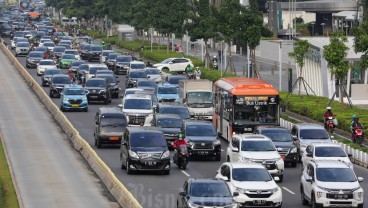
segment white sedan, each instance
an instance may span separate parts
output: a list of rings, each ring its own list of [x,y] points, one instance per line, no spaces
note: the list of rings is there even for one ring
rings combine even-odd
[[[74,55],[76,60],[80,60],[80,56],[79,52],[75,49],[69,49],[65,50],[64,54],[70,54]]]
[[[40,75],[44,74],[45,70],[48,69],[57,68],[57,66],[54,60],[48,59],[43,59],[45,60],[41,60],[37,65],[37,75],[42,76]]]

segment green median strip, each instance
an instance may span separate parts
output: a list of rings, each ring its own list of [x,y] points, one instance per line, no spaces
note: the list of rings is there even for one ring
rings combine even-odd
[[[0,142],[0,192],[0,208],[19,208],[18,200],[17,197],[13,184],[10,172],[7,161],[5,156],[3,144],[4,143]],[[2,139],[1,136],[0,139]]]

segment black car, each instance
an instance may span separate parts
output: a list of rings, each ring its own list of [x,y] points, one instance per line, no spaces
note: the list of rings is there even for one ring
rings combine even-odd
[[[88,102],[95,101],[103,101],[106,105],[109,103],[111,103],[112,96],[111,89],[109,81],[105,78],[91,78],[86,82],[85,87],[89,92],[87,95]]]
[[[155,81],[146,79],[139,79],[137,82],[137,83],[136,87],[139,88],[143,89],[147,91],[151,91],[156,93],[157,89],[157,83]]]
[[[38,63],[40,62],[40,60],[44,59],[43,56],[43,52],[36,51],[32,51],[27,55],[26,60],[26,68],[36,68]]]
[[[174,103],[161,103],[156,107],[155,112],[155,113],[164,114],[172,114],[179,115],[183,120],[192,118],[191,117],[188,108],[182,104]]]
[[[2,37],[10,37],[11,33],[12,33],[12,29],[11,26],[10,26],[6,24],[2,24],[4,25],[0,25],[0,32]]]
[[[198,207],[219,207],[234,208],[238,207],[236,203],[233,199],[233,197],[240,196],[238,192],[231,193],[230,189],[224,180],[216,179],[204,179],[189,178],[184,182],[183,187],[179,189],[179,194],[177,197],[177,208]]]
[[[105,62],[106,66],[110,69],[113,70],[115,65],[115,63],[117,59],[117,57],[121,54],[115,53],[110,53],[107,57],[107,58]]]
[[[164,134],[166,140],[169,147],[172,147],[172,142],[179,138],[179,133],[181,132],[181,128],[183,123],[183,119],[179,116],[178,115],[164,114],[155,114],[151,122],[152,126],[160,128]]]
[[[72,84],[71,80],[69,76],[64,74],[61,74],[57,75],[53,75],[52,79],[51,79],[49,95],[52,98],[56,97],[60,97],[60,94],[64,88],[65,84],[66,85]]]
[[[132,60],[132,57],[130,56],[118,56],[116,60],[116,62],[114,66],[114,73],[117,74],[121,74],[126,75],[129,69],[129,64]]]
[[[132,70],[134,71],[129,71],[128,75],[127,73],[126,82],[126,88],[129,88],[136,87],[138,79],[146,79],[147,77],[147,73],[143,70]]]
[[[284,161],[286,163],[290,163],[292,167],[296,167],[297,163],[299,160],[296,146],[293,138],[289,131],[285,128],[273,126],[259,126],[255,128],[254,133],[257,134],[261,134],[270,138],[274,144],[277,150]]]
[[[179,85],[179,81],[181,80],[185,80],[189,78],[187,76],[179,75],[168,75],[165,80],[165,82],[169,83],[169,84],[177,86]]]
[[[119,89],[120,91],[118,84],[120,81],[115,79],[117,78],[113,75],[109,74],[96,74],[96,78],[106,78],[109,82],[112,95],[113,98],[118,98],[119,96]]]
[[[52,53],[52,57],[56,59],[60,59],[60,58],[64,53],[66,49],[65,47],[61,46],[55,46],[53,49]]]
[[[81,45],[80,48],[81,49],[80,54],[82,60],[87,60],[88,58],[89,51],[92,45],[90,44],[84,44],[86,45]]]
[[[100,46],[95,45],[91,45],[90,50],[88,52],[88,61],[91,62],[96,60],[98,61],[100,60],[100,56],[102,52],[102,47]]]
[[[170,153],[167,146],[166,141],[163,134],[159,129],[151,127],[128,127],[125,133],[121,144],[120,159],[121,168],[124,169],[124,167],[129,175],[134,171],[159,171],[165,174],[170,174]]]
[[[42,86],[49,86],[51,82],[52,77],[55,75],[62,74],[61,70],[56,68],[54,69],[46,69],[44,73],[43,73],[41,78],[42,82]]]
[[[114,107],[102,107],[98,109],[98,110],[95,116],[95,129],[94,133],[95,141],[95,145],[97,148],[101,148],[103,144],[121,144],[122,136],[123,136],[127,126],[128,126],[128,122],[126,117],[124,113],[118,108]]]
[[[185,139],[188,144],[188,151],[190,157],[198,156],[202,158],[205,157],[215,157],[216,162],[221,160],[221,144],[215,129],[212,122],[200,120],[185,120],[182,126],[181,130],[183,133]]]

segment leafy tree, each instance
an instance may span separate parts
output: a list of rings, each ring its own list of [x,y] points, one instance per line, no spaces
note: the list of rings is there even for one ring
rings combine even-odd
[[[346,77],[350,67],[348,62],[344,61],[349,49],[350,48],[344,44],[347,42],[347,37],[343,35],[342,31],[337,33],[333,33],[333,34],[330,38],[330,44],[323,47],[324,51],[323,55],[328,64],[327,64],[330,69],[332,74],[339,80],[339,98],[342,105],[343,103],[343,98],[342,93],[343,81]]]
[[[189,11],[189,19],[192,21],[186,24],[187,31],[193,41],[201,39],[205,42],[205,67],[208,67],[209,60],[208,43],[209,39],[217,37],[216,19],[213,13],[214,9],[210,5],[208,0],[193,0]]]
[[[273,37],[273,32],[269,29],[267,25],[263,25],[261,29],[261,33],[262,37],[266,37],[269,38]]]
[[[295,42],[294,51],[289,53],[289,57],[294,58],[299,67],[299,76],[296,82],[299,82],[299,89],[298,93],[300,96],[301,92],[301,85],[304,80],[302,77],[303,68],[305,64],[305,56],[307,55],[308,51],[308,50],[311,45],[307,40],[297,40],[299,41]]]
[[[360,52],[364,53],[363,54],[360,59],[360,64],[362,68],[367,68],[368,66],[368,20],[364,20],[360,27],[357,27],[353,29],[353,33],[355,37],[354,40],[354,48],[356,53]]]

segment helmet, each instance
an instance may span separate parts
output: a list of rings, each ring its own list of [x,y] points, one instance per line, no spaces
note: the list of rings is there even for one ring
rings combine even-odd
[[[353,116],[352,114],[352,120],[353,120],[358,116],[354,114]]]
[[[103,44],[106,42],[102,41],[102,45]]]
[[[325,109],[327,110],[331,110],[331,107],[329,106]]]
[[[216,58],[216,55],[214,55],[214,58]]]
[[[199,70],[199,67],[197,65],[196,70]]]
[[[179,140],[183,140],[183,135],[181,131],[179,134]]]

